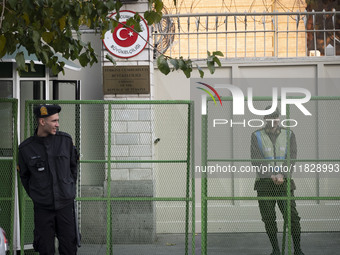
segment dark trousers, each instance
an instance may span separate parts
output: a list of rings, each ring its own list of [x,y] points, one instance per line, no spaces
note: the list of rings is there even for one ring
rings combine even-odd
[[[39,252],[40,255],[51,255],[55,254],[55,237],[57,237],[59,242],[59,251],[60,255],[75,255],[77,251],[76,243],[75,222],[74,220],[73,203],[59,210],[53,210],[45,209],[34,205],[34,221],[35,225],[34,234],[34,249]]]
[[[265,225],[265,229],[270,240],[274,250],[278,250],[277,234],[278,230],[277,226],[275,206],[277,204],[285,220],[288,224],[287,213],[287,201],[283,200],[258,200],[259,207],[262,219]],[[291,199],[291,230],[295,252],[300,250],[300,237],[301,233],[300,218],[297,211],[295,201]],[[273,187],[269,190],[258,190],[258,197],[275,197],[286,196],[286,190],[281,188]],[[294,196],[294,192],[292,190],[291,195]]]

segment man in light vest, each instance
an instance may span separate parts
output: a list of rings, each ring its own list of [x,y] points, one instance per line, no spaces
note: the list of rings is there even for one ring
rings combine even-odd
[[[258,159],[251,162],[253,165],[257,166],[259,170],[256,179],[254,188],[257,192],[258,197],[278,197],[287,196],[287,177],[291,174],[287,171],[297,157],[297,147],[295,135],[293,131],[279,126],[280,120],[279,118],[280,114],[277,108],[273,113],[264,117],[267,126],[252,133],[251,138],[251,159]],[[280,250],[277,235],[278,230],[276,220],[276,215],[275,208],[276,202],[284,218],[286,218],[287,210],[287,202],[284,200],[274,200],[258,200],[262,220],[265,225],[265,229],[273,249],[271,255],[280,255]],[[294,247],[294,255],[304,255],[300,246],[300,237],[301,233],[300,218],[296,209],[296,204],[294,200],[291,200],[291,230]],[[291,196],[294,196],[295,184],[291,179]],[[267,106],[266,110],[271,108]],[[260,160],[265,159],[265,161]]]

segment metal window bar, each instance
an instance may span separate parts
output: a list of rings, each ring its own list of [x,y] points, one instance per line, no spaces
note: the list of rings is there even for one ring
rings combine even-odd
[[[196,29],[197,33],[196,31],[197,45],[197,60],[199,57],[199,49],[198,51],[199,47],[199,29],[200,21],[200,17],[199,17],[196,22]]]
[[[177,28],[175,32],[163,31],[154,31],[153,36],[157,37],[161,36],[165,41],[169,40],[170,48],[163,53],[172,57],[189,57],[196,55],[196,59],[206,59],[206,53],[198,49],[206,49],[211,51],[210,47],[216,44],[216,49],[222,52],[226,58],[249,57],[304,57],[309,56],[309,52],[316,52],[317,50],[323,53],[327,46],[327,40],[333,44],[335,56],[340,43],[338,38],[340,33],[340,28],[337,28],[337,15],[340,11],[317,11],[313,10],[310,12],[264,12],[240,13],[177,14],[175,15],[167,14],[162,17],[165,19],[169,19]],[[254,49],[247,48],[250,40],[254,40]],[[324,41],[322,46],[317,44],[318,35]],[[193,46],[192,40],[196,34],[196,50]],[[195,26],[190,26],[191,18],[195,18]],[[307,42],[308,38],[309,33],[313,38],[311,42]],[[259,43],[263,45],[263,50],[256,47]],[[262,23],[262,27],[256,26],[256,23]],[[300,26],[300,22],[304,22],[304,27]],[[308,28],[308,22],[309,18],[311,27]],[[271,38],[273,43],[268,45]],[[230,44],[230,40],[234,40],[234,43]],[[284,48],[280,49],[280,45],[284,45]],[[285,36],[280,37],[280,34],[285,34]],[[218,18],[224,16],[224,20]],[[232,20],[227,21],[230,16]],[[215,16],[215,20],[210,18]],[[325,21],[330,18],[330,22]],[[291,46],[295,44],[295,49]],[[290,35],[294,34],[295,38]],[[259,33],[263,33],[262,37]],[[174,37],[172,40],[170,36]]]
[[[216,16],[215,23],[216,37],[215,41],[216,39],[216,46],[215,50],[218,51],[218,33],[217,35],[218,29],[218,16]]]
[[[264,16],[262,20],[263,26],[264,40],[263,39],[264,43],[264,57],[266,57],[266,25],[265,27],[266,23],[265,18]]]
[[[288,57],[289,42],[289,16],[285,17],[287,18],[286,24],[287,28],[286,35],[286,57]]]
[[[190,35],[188,32],[188,38],[187,36],[188,40],[187,38],[188,42],[187,41],[188,44],[188,58],[190,58]],[[190,29],[190,17],[188,17],[187,24],[187,30],[189,33]]]
[[[209,32],[208,34],[209,28],[209,23],[208,18],[209,18],[207,15],[206,20],[206,53],[209,49]]]
[[[177,17],[178,32],[179,33],[178,36],[179,52],[179,56],[181,56],[181,35],[180,37],[181,33],[181,30],[180,17]]]
[[[254,57],[256,57],[256,25],[255,16],[253,16],[254,18],[253,17],[254,21]]]
[[[323,29],[326,30],[326,17],[324,13],[322,17],[323,17]],[[327,48],[326,41],[326,34],[324,31],[323,35],[324,39],[324,46],[325,52],[326,50],[326,46]],[[322,11],[325,12],[325,10]],[[326,56],[326,52],[325,53]]]

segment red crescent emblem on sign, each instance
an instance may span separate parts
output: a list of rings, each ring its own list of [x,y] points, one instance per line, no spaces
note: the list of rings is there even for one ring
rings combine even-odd
[[[138,34],[133,31],[133,25],[131,28],[124,26],[127,23],[125,22],[120,23],[115,29],[113,33],[113,38],[116,43],[120,46],[123,47],[127,47],[131,46],[136,42],[138,38]]]
[[[133,26],[129,27],[126,26],[126,23],[129,18],[134,17],[136,13],[128,10],[124,10],[119,13],[120,14],[119,23],[117,27],[112,32],[110,30],[106,32],[103,39],[103,43],[107,51],[111,54],[117,57],[122,58],[130,58],[136,56],[142,52],[145,48],[149,40],[149,28],[147,23],[143,17],[139,16],[141,20],[139,24],[141,31],[136,33]],[[116,19],[117,13],[113,13],[109,18]]]

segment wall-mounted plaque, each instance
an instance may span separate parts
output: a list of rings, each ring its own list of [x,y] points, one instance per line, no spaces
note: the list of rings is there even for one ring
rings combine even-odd
[[[110,94],[150,94],[150,66],[103,66],[103,87],[105,95]]]
[[[126,26],[126,21],[130,18],[134,17],[137,13],[127,10],[123,10],[119,12],[119,22],[119,23],[112,33],[111,30],[106,32],[103,41],[104,45],[109,52],[115,56],[121,58],[130,58],[135,56],[141,53],[146,46],[149,39],[149,30],[147,22],[145,21],[143,17],[139,16],[140,20],[139,26],[140,26],[141,31],[137,33],[133,26],[131,27]],[[117,16],[118,14],[115,13],[110,16],[111,19],[118,20]]]

